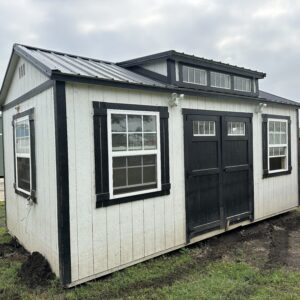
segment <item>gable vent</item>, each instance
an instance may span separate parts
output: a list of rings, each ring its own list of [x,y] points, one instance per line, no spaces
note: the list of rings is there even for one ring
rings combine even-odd
[[[25,64],[23,63],[19,68],[19,79],[25,76]]]

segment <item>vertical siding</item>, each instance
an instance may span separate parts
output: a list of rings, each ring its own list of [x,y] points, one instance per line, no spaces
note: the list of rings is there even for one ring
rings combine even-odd
[[[166,60],[162,60],[160,61],[155,62],[151,63],[147,63],[140,66],[143,67],[143,68],[154,72],[162,75],[167,76],[167,65]]]
[[[186,242],[184,162],[183,123],[181,108],[186,108],[223,111],[248,112],[253,113],[253,134],[255,217],[257,219],[297,206],[298,202],[297,185],[296,122],[296,112],[289,108],[269,105],[264,112],[282,115],[290,115],[292,120],[292,159],[293,171],[291,175],[262,179],[262,159],[261,114],[255,113],[256,104],[225,99],[216,99],[205,97],[190,97],[186,96],[180,107],[169,108],[170,117],[169,121],[170,171],[171,191],[170,195],[102,208],[95,209],[94,156],[93,117],[92,101],[103,101],[108,102],[167,106],[170,95],[131,90],[73,84],[67,84],[67,111],[69,146],[71,234],[72,280],[75,281],[96,274],[103,273],[131,262],[144,259],[156,253],[184,245]]]
[[[9,232],[19,240],[28,251],[39,251],[48,259],[54,272],[59,276],[58,253],[57,218],[56,174],[55,159],[56,161],[55,148],[54,105],[53,96],[53,89],[51,88],[21,104],[20,105],[20,112],[33,108],[35,109],[35,126],[36,160],[37,192],[37,204],[29,207],[25,198],[16,194],[13,187],[14,181],[14,164],[12,116],[17,113],[14,108],[3,112],[4,130],[5,175],[6,200],[7,214],[7,223]]]
[[[9,88],[5,103],[7,104],[15,99],[48,80],[48,77],[43,74],[38,70],[31,64],[22,58],[20,58],[17,64],[15,73],[14,74],[12,79],[10,88]],[[19,78],[19,74],[18,70],[19,68],[23,63],[25,66],[25,76],[21,78]]]

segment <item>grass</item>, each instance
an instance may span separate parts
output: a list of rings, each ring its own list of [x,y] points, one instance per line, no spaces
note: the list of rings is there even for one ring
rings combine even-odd
[[[48,287],[33,290],[28,288],[20,282],[17,274],[21,264],[17,259],[0,257],[0,299],[117,299],[233,299],[300,299],[300,272],[279,268],[267,270],[256,267],[240,259],[244,253],[238,253],[239,259],[213,259],[200,263],[197,259],[203,250],[200,246],[195,246],[136,265],[106,277],[69,290],[63,290],[60,286],[58,280],[53,280]],[[10,238],[5,229],[0,227],[0,245],[9,242]],[[4,206],[0,204],[0,217],[3,213]]]

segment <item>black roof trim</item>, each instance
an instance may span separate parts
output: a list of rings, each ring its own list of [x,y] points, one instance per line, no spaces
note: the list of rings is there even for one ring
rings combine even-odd
[[[274,103],[287,104],[295,106],[300,106],[300,103],[296,101],[290,100],[276,95],[263,91],[260,90],[259,93],[259,99],[268,99],[270,101]]]
[[[282,98],[281,97],[282,101],[275,101],[269,97],[256,97],[240,95],[229,94],[221,92],[213,91],[203,91],[195,89],[183,88],[171,85],[161,86],[162,87],[156,86],[146,85],[138,83],[133,83],[117,81],[99,78],[92,78],[85,76],[79,76],[53,72],[51,79],[55,80],[82,83],[99,85],[110,86],[121,88],[144,90],[160,92],[166,92],[173,93],[175,92],[193,96],[207,96],[224,98],[229,99],[246,100],[258,102],[263,102],[294,106],[300,108],[300,103],[286,99]]]
[[[137,58],[117,63],[120,67],[130,67],[138,65],[161,59],[165,59],[169,58],[177,60],[182,60],[185,62],[187,62],[204,65],[211,68],[215,67],[223,69],[224,71],[236,73],[243,75],[246,75],[261,79],[266,77],[266,73],[261,72],[225,63],[191,55],[175,51],[176,50],[171,50],[158,53]]]

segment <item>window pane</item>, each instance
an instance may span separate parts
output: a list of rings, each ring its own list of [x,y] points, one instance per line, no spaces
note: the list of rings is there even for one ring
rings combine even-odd
[[[122,169],[114,169],[113,172],[113,187],[117,187],[126,186],[126,168]]]
[[[156,156],[154,155],[145,155],[147,156],[143,156],[143,163],[144,167],[146,165],[155,165],[156,163]]]
[[[269,135],[269,144],[272,145],[274,144],[274,135],[275,134],[271,133]]]
[[[128,146],[129,150],[141,150],[142,148],[142,134],[129,134],[128,137]]]
[[[141,166],[139,167],[128,168],[128,185],[135,185],[142,184],[142,168]]]
[[[275,126],[274,121],[270,121],[269,124],[269,131],[274,132],[275,130]]]
[[[16,145],[16,153],[21,154],[30,154],[30,135],[29,124],[29,120],[23,120],[25,121],[20,121],[16,122],[16,135],[15,139]]]
[[[115,195],[139,191],[156,188],[157,186],[157,174],[156,159],[156,155],[146,155],[144,156],[130,156],[119,158],[113,158],[113,181],[114,193]],[[115,168],[115,166],[125,166],[123,167]],[[124,164],[124,160],[128,162]]]
[[[280,170],[285,169],[285,157],[274,157],[269,159],[270,171]]]
[[[286,131],[286,122],[281,122],[281,132],[285,133]]]
[[[144,149],[156,149],[157,147],[157,137],[156,133],[145,133],[144,136]]]
[[[193,83],[194,81],[194,69],[193,68],[189,68],[189,80],[188,81]]]
[[[142,116],[140,115],[128,115],[128,131],[131,132],[142,132]]]
[[[26,191],[30,192],[30,159],[28,158],[22,158],[18,157],[17,160],[17,171],[18,187]]]
[[[199,69],[195,69],[195,83],[200,84],[200,70]]]
[[[113,168],[127,167],[126,166],[126,157],[117,157],[113,158]]]
[[[144,166],[143,169],[143,179],[144,183],[156,182],[156,167],[154,166]]]
[[[287,140],[286,135],[284,132],[282,135],[281,133],[281,144],[286,144]]]
[[[228,122],[228,135],[235,136],[244,136],[245,134],[245,123],[243,122]]]
[[[280,132],[280,122],[275,122],[275,130],[277,133]]]
[[[280,133],[278,134],[279,133],[275,133],[275,144],[280,144]]]
[[[185,66],[182,67],[183,77],[183,81],[188,82],[188,68]]]
[[[156,116],[152,116],[144,115],[143,118],[144,132],[156,132]]]
[[[137,166],[141,166],[142,164],[142,156],[129,156],[128,158],[127,156],[127,161],[128,167]]]
[[[127,135],[125,134],[113,134],[112,137],[112,150],[115,151],[126,151],[127,149]]]
[[[111,117],[111,122],[112,132],[126,132],[126,115],[120,114],[112,114]]]
[[[193,135],[195,135],[199,134],[198,125],[199,123],[197,121],[193,121]]]

